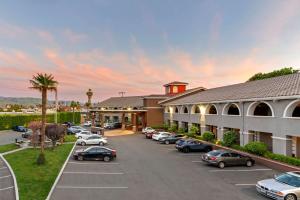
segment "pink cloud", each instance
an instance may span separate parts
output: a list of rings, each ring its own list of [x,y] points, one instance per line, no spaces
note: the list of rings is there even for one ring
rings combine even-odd
[[[70,41],[72,43],[77,43],[87,39],[88,38],[87,35],[81,33],[77,33],[69,29],[65,29],[63,32],[64,37]]]

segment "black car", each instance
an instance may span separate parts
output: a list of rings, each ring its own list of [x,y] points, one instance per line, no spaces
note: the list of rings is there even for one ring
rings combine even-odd
[[[81,161],[84,160],[102,160],[106,162],[108,162],[116,158],[116,151],[105,147],[104,147],[93,146],[86,149],[84,149],[76,150],[73,155],[74,159]]]
[[[185,136],[182,134],[173,134],[173,135],[166,137],[161,138],[159,141],[161,144],[174,144],[179,140],[183,138]]]
[[[122,127],[122,123],[116,122],[114,123],[113,124],[113,128],[116,129],[121,128]]]
[[[73,126],[75,125],[71,122],[65,122],[61,124],[68,126],[66,127],[70,128],[72,126]]]
[[[197,140],[192,139],[188,139],[186,140],[179,140],[176,144],[175,148],[179,151],[181,151],[185,153],[194,152],[208,152],[212,151],[213,148],[212,145],[203,143]]]
[[[28,129],[23,126],[14,126],[13,129],[14,131],[21,132],[27,132]]]

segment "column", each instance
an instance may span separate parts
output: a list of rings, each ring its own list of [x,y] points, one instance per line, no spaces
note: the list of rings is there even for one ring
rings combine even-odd
[[[217,139],[221,141],[223,141],[224,132],[227,132],[225,131],[227,130],[222,127],[218,127],[217,132]]]
[[[131,122],[132,120],[132,131],[136,132],[137,130],[137,114],[136,113],[132,113],[131,117],[132,116]]]
[[[291,156],[292,154],[292,141],[291,137],[287,136],[283,137],[279,136],[272,136],[272,143],[273,153],[280,154],[288,156]]]
[[[244,146],[250,142],[254,141],[253,140],[253,135],[255,134],[247,131],[240,131],[240,146]]]
[[[190,129],[193,125],[194,124],[189,122],[188,125],[188,131],[189,133]]]
[[[99,116],[102,129],[104,125],[104,117],[102,113],[99,113]]]
[[[122,113],[122,130],[125,130],[125,113]]]
[[[205,120],[205,116],[202,112],[201,114],[200,119],[200,128],[201,136],[206,130],[207,132],[207,129]]]

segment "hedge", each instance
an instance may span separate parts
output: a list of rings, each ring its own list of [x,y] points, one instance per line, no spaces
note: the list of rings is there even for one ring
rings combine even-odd
[[[11,129],[15,126],[27,126],[29,122],[34,121],[40,121],[41,119],[41,115],[39,114],[13,114],[0,114],[0,130],[4,130]],[[71,112],[58,112],[57,116],[58,118],[58,123],[62,123],[68,121],[72,122],[73,120],[73,113]],[[55,115],[56,114],[47,114],[47,119],[46,119],[48,123],[54,123]],[[76,124],[81,122],[80,121],[81,117],[79,112],[75,112],[74,115],[74,120]]]

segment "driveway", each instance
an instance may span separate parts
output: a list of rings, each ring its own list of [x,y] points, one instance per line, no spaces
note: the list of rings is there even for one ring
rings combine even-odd
[[[194,153],[186,154],[178,152],[174,149],[174,145],[162,145],[150,140],[144,139],[144,136],[140,134],[131,135],[109,138],[110,145],[109,146],[117,150],[117,159],[110,163],[86,161],[80,162],[70,159],[59,182],[56,187],[52,196],[52,200],[57,200],[74,199],[72,200],[87,199],[115,200],[119,199],[126,200],[181,200],[185,199],[192,200],[197,200],[201,199],[214,200],[220,199],[225,200],[266,200],[266,198],[258,194],[255,189],[255,183],[259,180],[272,177],[276,172],[264,166],[257,165],[251,168],[243,167],[232,167],[222,170],[215,167],[204,164],[200,159],[201,153]]]
[[[4,162],[0,156],[0,199],[3,200],[15,200],[15,194],[13,178],[11,175],[9,170]]]
[[[0,145],[10,144],[15,142],[15,138],[21,139],[22,138],[21,135],[23,134],[12,130],[2,130],[4,131],[0,131]]]

